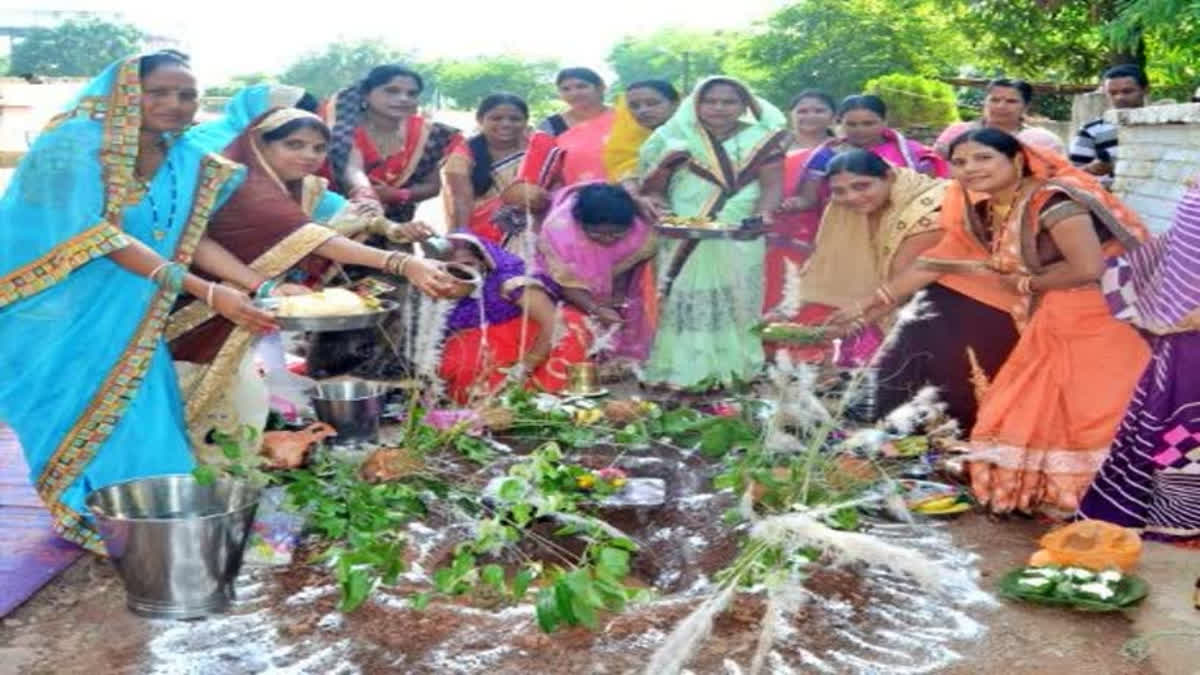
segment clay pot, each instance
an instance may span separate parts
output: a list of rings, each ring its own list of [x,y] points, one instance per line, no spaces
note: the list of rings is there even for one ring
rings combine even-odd
[[[642,414],[637,402],[625,400],[615,400],[607,402],[604,406],[603,411],[607,420],[613,423],[622,425],[631,423],[641,418]]]
[[[325,423],[319,422],[310,425],[301,431],[270,431],[263,434],[261,454],[268,458],[267,463],[270,468],[291,469],[301,467],[308,453],[313,446],[328,437],[336,435],[335,428]]]
[[[543,188],[534,184],[518,181],[505,188],[501,193],[500,198],[504,204],[522,209],[527,209],[536,213],[544,211],[549,205],[549,193]]]
[[[448,297],[454,299],[460,299],[469,295],[482,283],[482,279],[476,271],[470,267],[457,263],[445,263],[444,269],[453,279],[452,289]]]
[[[366,482],[377,483],[395,481],[418,472],[424,467],[423,462],[410,451],[406,449],[392,449],[382,448],[371,453],[364,462],[360,469],[360,475]]]

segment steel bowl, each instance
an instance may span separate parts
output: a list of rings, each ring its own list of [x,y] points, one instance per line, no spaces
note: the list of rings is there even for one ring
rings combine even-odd
[[[445,271],[453,280],[452,292],[446,297],[452,299],[460,299],[469,295],[482,284],[482,278],[475,270],[468,266],[460,263],[446,263],[443,267]]]
[[[189,474],[146,477],[117,483],[90,492],[84,503],[94,518],[112,563],[125,586],[128,609],[139,615],[152,618],[191,619],[224,612],[234,598],[234,585],[262,491],[245,481],[224,478],[203,486]]]
[[[340,446],[361,442],[375,442],[378,438],[381,417],[383,413],[387,388],[381,384],[348,378],[321,382],[309,392],[317,418],[335,428],[337,432],[334,442]]]

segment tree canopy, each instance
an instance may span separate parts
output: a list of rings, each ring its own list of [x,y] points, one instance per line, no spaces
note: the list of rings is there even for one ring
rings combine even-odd
[[[54,28],[35,28],[13,45],[9,59],[8,72],[15,75],[30,74],[46,76],[72,76],[83,77],[95,75],[112,62],[139,51],[146,35],[137,28],[128,24],[115,23],[93,18],[67,20]]]
[[[725,59],[731,52],[738,37],[736,33],[718,31],[709,33],[666,28],[642,37],[625,36],[610,49],[607,61],[619,77],[615,87],[646,79],[663,79],[671,82],[685,92],[701,77],[725,72]]]
[[[499,92],[513,93],[524,98],[535,115],[546,111],[553,106],[556,99],[554,78],[559,66],[557,62],[550,60],[530,60],[512,55],[493,55],[467,59],[442,61],[431,66],[438,95],[461,109],[472,109],[488,94]]]
[[[349,85],[360,80],[375,66],[393,63],[406,64],[413,68],[415,59],[412,53],[399,50],[379,40],[333,41],[325,49],[304,55],[280,74],[280,80],[288,84],[303,87],[319,98],[324,98]],[[418,66],[413,70],[421,71]]]

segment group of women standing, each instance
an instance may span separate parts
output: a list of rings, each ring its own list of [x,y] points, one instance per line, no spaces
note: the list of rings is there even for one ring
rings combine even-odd
[[[335,263],[390,293],[398,276],[432,299],[452,297],[456,287],[444,267],[415,253],[412,245],[432,232],[412,219],[417,204],[442,193],[450,228],[443,253],[481,279],[478,292],[456,299],[446,314],[439,367],[451,398],[463,402],[515,380],[553,391],[566,385],[566,365],[590,356],[598,330],[612,330],[604,355],[635,364],[645,385],[703,391],[754,378],[764,362],[763,344],[749,329],[794,294],[793,320],[823,324],[841,339],[837,360],[877,366],[882,406],[901,403],[928,381],[940,386],[950,411],[967,428],[971,483],[981,501],[1000,511],[1041,509],[1111,519],[1172,539],[1199,536],[1197,397],[1181,383],[1196,351],[1195,198],[1182,204],[1176,230],[1150,245],[1135,215],[1020,122],[1028,91],[1010,80],[992,84],[985,119],[929,149],[886,126],[887,106],[873,95],[851,96],[837,105],[822,92],[801,92],[786,115],[732,77],[705,78],[685,100],[665,81],[632,82],[610,107],[601,78],[587,69],[564,69],[556,81],[567,109],[532,128],[527,104],[514,94],[493,93],[477,107],[478,132],[470,137],[419,115],[420,75],[398,66],[380,66],[321,105],[299,88],[262,84],[237,93],[219,121],[191,126],[199,95],[184,56],[162,52],[124,60],[105,71],[39,136],[0,204],[0,416],[21,437],[37,487],[66,537],[99,551],[99,542],[83,510],[83,496],[95,487],[139,475],[185,471],[219,431],[264,427],[266,393],[249,356],[256,334],[275,328],[252,298],[305,292],[330,280]],[[363,334],[311,345],[310,368],[371,376],[391,369],[382,341]],[[757,219],[769,233],[766,240],[659,240],[649,223],[669,213],[730,229]],[[935,311],[927,321],[910,322],[895,308],[918,291]],[[1159,335],[1151,348],[1132,326]],[[785,276],[798,278],[799,293],[785,292]]]

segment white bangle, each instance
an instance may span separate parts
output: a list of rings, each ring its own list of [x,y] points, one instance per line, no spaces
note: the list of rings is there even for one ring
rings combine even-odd
[[[158,283],[156,278],[159,273],[170,264],[170,260],[159,265],[149,274],[147,278],[153,282]]]
[[[214,306],[213,305],[215,289],[215,282],[210,281],[206,295],[206,304],[210,307]]]

